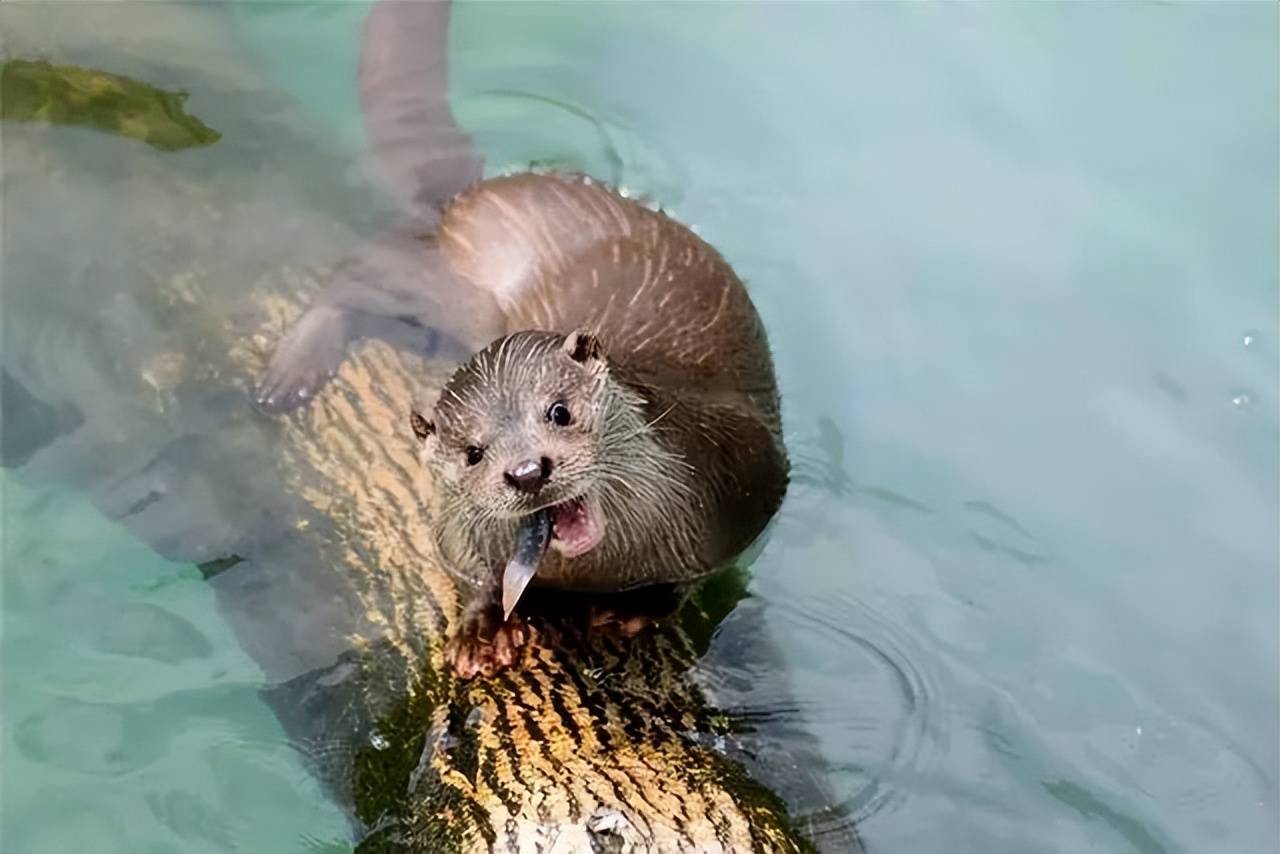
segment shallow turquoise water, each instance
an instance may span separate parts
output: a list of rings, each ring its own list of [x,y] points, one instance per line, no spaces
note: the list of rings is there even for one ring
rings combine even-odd
[[[859,819],[869,851],[1275,851],[1280,840],[1280,484],[1280,417],[1277,12],[1269,5],[564,4],[469,4],[458,7],[452,47],[456,109],[496,169],[542,160],[586,169],[661,200],[723,251],[748,282],[773,340],[798,476],[775,533],[753,568],[753,585],[791,669],[795,703],[759,713],[798,717],[822,739],[835,786]],[[192,567],[165,563],[70,492],[43,483],[78,479],[52,463],[58,443],[5,481],[3,850],[309,850],[343,840],[344,826],[255,692],[263,679]],[[114,70],[194,82],[191,111],[230,132],[225,144],[182,154],[194,174],[221,181],[235,158],[264,157],[256,141],[236,138],[237,115],[249,108],[350,169],[343,181],[362,183],[354,79],[361,6],[296,4],[203,9],[118,4],[79,29],[47,8],[11,16],[16,44]],[[317,177],[275,161],[260,193],[299,210],[297,222],[272,220],[281,246],[231,238],[227,251],[285,263],[325,263],[305,225],[365,216]],[[20,322],[34,278],[5,277],[5,325]],[[101,256],[88,214],[69,213],[84,263]],[[78,187],[87,210],[130,180],[104,171],[101,185]],[[94,153],[122,142],[69,130],[67,144]],[[8,267],[28,277],[61,248]]]
[[[346,841],[347,825],[302,767],[280,724],[257,696],[263,676],[215,610],[213,594],[196,567],[168,563],[80,498],[54,490],[28,488],[8,477],[1,482],[4,504],[4,640],[0,689],[3,694],[4,850],[40,852],[103,851],[283,851],[313,849]]]

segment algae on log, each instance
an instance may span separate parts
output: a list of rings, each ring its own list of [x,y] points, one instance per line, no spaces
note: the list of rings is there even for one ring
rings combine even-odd
[[[56,126],[5,125],[6,220],[3,367],[19,407],[1,412],[7,424],[33,402],[69,416],[22,454],[21,477],[56,479],[86,491],[100,508],[169,557],[202,564],[222,610],[270,684],[264,692],[292,738],[363,827],[363,850],[632,851],[799,851],[810,847],[777,793],[796,785],[757,767],[755,738],[701,690],[692,666],[736,596],[734,575],[717,578],[678,620],[636,639],[580,638],[564,620],[541,618],[524,667],[496,678],[460,685],[443,665],[440,641],[459,609],[454,583],[434,555],[424,498],[432,487],[408,425],[408,408],[431,401],[452,364],[374,341],[359,346],[324,393],[298,414],[271,419],[252,411],[248,394],[281,332],[322,284],[319,274],[288,268],[286,259],[320,259],[360,239],[290,194],[295,174],[227,163],[219,181],[196,180],[148,149],[59,134]],[[811,775],[819,771],[790,740],[771,754]],[[857,842],[838,821],[831,847],[851,849]],[[120,167],[126,184],[103,184],[100,171]],[[325,175],[328,162],[308,161],[311,175]]]
[[[39,61],[15,59],[0,63],[0,119],[11,121],[44,122],[56,124],[82,125],[138,139],[162,151],[171,151],[214,144],[222,135],[185,111],[186,92],[164,90],[129,78],[102,71]]]

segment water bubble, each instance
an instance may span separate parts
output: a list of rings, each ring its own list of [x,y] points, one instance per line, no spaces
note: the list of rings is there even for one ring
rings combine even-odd
[[[1232,394],[1231,400],[1232,404],[1238,408],[1242,408],[1246,407],[1252,403],[1252,396],[1246,391],[1237,391]]]
[[[1242,342],[1244,347],[1248,348],[1254,346],[1258,343],[1261,334],[1256,330],[1249,329],[1242,334]]]

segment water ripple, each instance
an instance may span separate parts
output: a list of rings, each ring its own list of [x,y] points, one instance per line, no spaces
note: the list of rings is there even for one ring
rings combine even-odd
[[[566,96],[513,89],[487,89],[469,94],[467,101],[471,127],[480,138],[503,137],[514,127],[521,128],[511,163],[495,159],[492,165],[503,171],[520,171],[533,168],[583,172],[596,176],[641,201],[666,207],[680,203],[690,178],[658,140],[644,135],[621,117],[598,105],[577,104]],[[571,126],[562,134],[550,130],[567,122]],[[543,129],[545,134],[531,134],[530,129]],[[497,145],[499,159],[506,147]],[[580,132],[583,125],[589,132]]]
[[[852,771],[866,782],[843,798],[844,811],[859,825],[876,814],[901,808],[908,794],[902,782],[918,775],[935,760],[930,752],[937,743],[936,684],[927,671],[915,663],[927,658],[895,623],[864,602],[836,594],[793,598],[771,604],[771,610],[785,620],[787,634],[813,637],[825,651],[824,664],[816,669],[854,683],[837,692],[804,692],[808,695],[830,697],[830,701],[804,703],[797,707],[805,722],[828,739],[839,740],[838,751],[842,771]],[[854,696],[862,699],[859,704],[840,703],[835,698]]]

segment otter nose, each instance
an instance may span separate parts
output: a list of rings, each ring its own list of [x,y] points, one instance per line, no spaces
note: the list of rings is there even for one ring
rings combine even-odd
[[[509,485],[518,491],[530,494],[535,494],[539,491],[551,474],[552,465],[550,459],[542,456],[541,460],[525,460],[506,472],[503,477]]]

